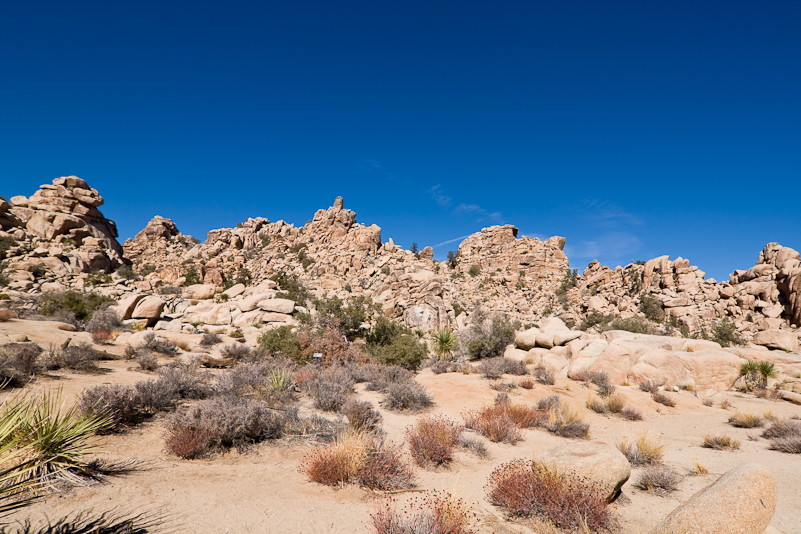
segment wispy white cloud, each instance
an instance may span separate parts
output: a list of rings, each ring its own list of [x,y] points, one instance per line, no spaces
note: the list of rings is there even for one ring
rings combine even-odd
[[[591,260],[598,259],[603,262],[616,261],[622,259],[629,260],[631,255],[635,254],[639,251],[641,244],[640,240],[637,236],[623,232],[611,232],[598,236],[591,240],[581,241],[576,244],[569,244],[565,246],[565,252],[568,258],[575,259],[574,258]]]
[[[436,204],[442,207],[446,208],[450,206],[452,202],[451,198],[442,193],[440,184],[437,184],[428,191],[429,196],[434,200]]]
[[[448,240],[432,246],[435,249],[442,246],[459,241],[459,242],[463,240],[468,237],[469,237],[469,234],[467,235]]]
[[[617,204],[613,202],[596,199],[585,199],[578,204],[575,209],[582,212],[583,215],[597,224],[602,224],[606,226],[630,225],[640,226],[642,223],[638,217]]]

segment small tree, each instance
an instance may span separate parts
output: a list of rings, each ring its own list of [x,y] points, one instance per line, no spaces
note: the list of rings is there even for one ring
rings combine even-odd
[[[447,257],[447,262],[450,269],[454,269],[457,266],[458,262],[457,255],[458,253],[453,251],[449,251]]]

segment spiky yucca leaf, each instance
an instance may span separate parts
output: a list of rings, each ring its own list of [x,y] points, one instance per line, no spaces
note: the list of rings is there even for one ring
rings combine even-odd
[[[23,425],[23,411],[18,403],[11,402],[4,405],[0,411],[0,476],[0,516],[6,515],[12,511],[27,505],[37,499],[35,492],[38,485],[31,475],[36,466],[35,462],[29,458],[29,448],[20,446],[21,429]]]
[[[441,329],[436,332],[434,339],[435,345],[434,349],[436,354],[441,358],[447,355],[451,354],[456,344],[456,336],[451,330]]]

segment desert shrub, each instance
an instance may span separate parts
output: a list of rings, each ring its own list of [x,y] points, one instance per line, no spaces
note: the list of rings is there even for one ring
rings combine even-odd
[[[459,438],[458,442],[458,446],[468,450],[480,458],[487,458],[489,455],[487,450],[485,441],[479,438],[474,437],[462,434]]]
[[[312,357],[306,350],[303,350],[308,348],[308,344],[304,347],[301,343],[299,336],[290,326],[281,326],[279,328],[267,331],[258,338],[258,345],[266,354],[275,357],[282,357],[287,358],[297,363],[303,363]]]
[[[48,362],[47,365],[51,368],[63,368],[86,371],[96,369],[96,361],[100,358],[98,353],[88,342],[81,342],[75,345],[69,345],[63,348],[51,347],[47,355]]]
[[[660,404],[670,407],[676,407],[676,401],[669,395],[661,391],[657,390],[651,393],[651,396],[654,401]]]
[[[34,343],[11,343],[0,346],[0,385],[8,381],[13,385],[19,385],[29,380],[44,369],[44,365],[42,361],[41,355],[43,351],[39,345]]]
[[[139,423],[146,415],[141,406],[141,400],[134,387],[119,385],[102,385],[87,389],[81,394],[78,404],[81,410],[86,413],[106,416],[110,419],[105,431],[119,431],[126,427]]]
[[[557,394],[556,394],[545,397],[538,400],[537,409],[541,411],[547,411],[554,407],[558,406],[561,402],[561,397]]]
[[[111,330],[97,328],[99,329],[92,330],[91,335],[92,341],[96,344],[105,344],[111,341],[113,337]]]
[[[424,386],[418,382],[413,381],[398,383],[391,383],[387,385],[382,405],[387,409],[395,411],[404,411],[419,412],[433,405],[433,399]]]
[[[503,374],[524,375],[528,373],[526,365],[524,362],[501,357],[485,359],[479,364],[478,369],[485,378],[495,379],[500,378]]]
[[[379,317],[373,329],[367,336],[367,350],[376,360],[385,365],[396,365],[411,370],[416,370],[427,356],[426,347],[407,329],[390,321],[384,317]]]
[[[788,419],[780,419],[771,423],[769,427],[762,433],[762,437],[768,439],[772,439],[793,436],[801,437],[801,421],[799,421]]]
[[[373,435],[352,432],[339,435],[335,443],[329,446],[317,447],[304,457],[299,468],[311,481],[326,485],[338,485],[350,482],[358,482],[363,485],[374,489],[393,490],[411,487],[413,483],[413,472],[403,459],[400,448]]]
[[[222,338],[218,335],[214,333],[205,333],[201,338],[199,345],[202,347],[210,347],[214,345],[222,342]]]
[[[180,395],[174,386],[170,382],[160,379],[137,382],[134,386],[134,390],[136,407],[142,414],[148,416],[160,412],[164,412],[173,410]]]
[[[93,292],[80,292],[71,290],[63,292],[48,292],[41,295],[38,299],[38,308],[39,313],[45,316],[55,316],[58,312],[63,311],[73,314],[80,321],[87,321],[91,319],[95,311],[106,303],[112,302],[113,298]]]
[[[542,463],[525,460],[517,460],[500,466],[493,471],[486,486],[488,500],[493,504],[500,507],[512,516],[525,517],[535,515],[544,517],[560,528],[578,530],[583,523],[593,531],[606,529],[610,525],[612,517],[606,506],[605,495],[596,487],[576,477],[562,474]]]
[[[282,272],[278,272],[269,279],[276,282],[281,290],[276,295],[276,297],[292,300],[302,305],[306,305],[312,296],[309,290],[303,284],[296,275]]]
[[[555,385],[555,373],[552,369],[548,368],[541,368],[534,371],[534,376],[537,381],[538,382],[545,385]]]
[[[602,399],[591,393],[587,401],[587,407],[593,411],[597,413],[604,414],[610,412],[606,402]]]
[[[168,430],[168,435],[165,441],[166,449],[171,453],[183,459],[196,459],[206,456],[209,452],[210,435],[205,429],[182,426],[174,426]]]
[[[662,462],[664,451],[664,445],[651,440],[647,431],[639,435],[636,439],[624,438],[617,445],[618,449],[624,454],[631,464],[635,466],[650,465],[656,465]]]
[[[254,360],[256,354],[246,343],[233,343],[223,346],[220,353],[223,358],[234,360],[236,362],[246,362]]]
[[[177,396],[183,399],[203,399],[208,397],[213,393],[213,389],[210,384],[212,377],[209,373],[201,372],[196,365],[181,365],[169,364],[161,367],[157,370],[158,380],[176,392]]]
[[[751,413],[740,412],[738,411],[729,418],[728,422],[733,426],[740,428],[755,428],[764,426],[764,420],[760,415]]]
[[[322,353],[321,363],[325,366],[339,365],[340,366],[370,362],[374,361],[371,357],[363,352],[360,345],[350,344],[342,332],[334,328],[327,328],[321,332],[317,332],[310,334],[302,331],[299,336],[302,347],[307,335],[310,342],[310,350],[306,353]]]
[[[116,273],[120,276],[128,280],[134,280],[138,279],[138,275],[130,265],[123,265],[116,269]]]
[[[609,397],[615,394],[616,390],[615,386],[607,381],[601,384],[598,384],[597,390],[599,395],[605,398]]]
[[[11,248],[18,246],[19,244],[13,237],[9,236],[2,236],[0,239],[0,260],[4,260],[7,256],[7,251]]]
[[[434,374],[441,374],[449,372],[454,372],[453,362],[448,361],[444,360],[438,360],[431,365],[431,369]]]
[[[503,442],[513,444],[522,439],[520,429],[538,426],[544,423],[545,415],[532,407],[520,405],[513,405],[508,402],[496,402],[478,409],[464,412],[462,416],[465,421],[465,427],[478,432],[494,442]]]
[[[743,378],[745,391],[750,391],[754,389],[765,389],[769,378],[774,378],[778,375],[773,362],[762,360],[763,361],[748,360],[740,365],[739,376]]]
[[[655,335],[659,333],[659,331],[655,324],[648,320],[640,317],[623,318],[616,317],[610,322],[600,328],[601,331],[616,330],[622,330],[634,333]]]
[[[184,428],[204,431],[208,436],[207,446],[209,450],[223,450],[233,447],[243,449],[254,443],[269,439],[280,439],[286,420],[286,414],[272,409],[264,402],[229,396],[220,396],[201,401],[174,414],[167,425],[170,430]]]
[[[722,320],[713,328],[711,339],[724,347],[732,345],[745,345],[746,343],[745,339],[737,332],[736,326],[731,322],[726,320]]]
[[[112,309],[108,307],[101,307],[95,311],[86,326],[86,330],[92,333],[99,331],[107,331],[109,332],[121,326],[119,318],[116,312]]]
[[[143,334],[142,339],[137,348],[140,349],[145,349],[154,352],[166,355],[173,355],[177,353],[178,349],[175,343],[171,341],[156,335],[152,332],[147,332]]]
[[[293,393],[290,388],[292,375],[290,370],[292,366],[288,360],[270,360],[251,363],[241,363],[234,366],[228,371],[217,377],[217,392],[222,395],[245,396],[257,396],[263,400],[287,401],[293,399]]]
[[[530,378],[523,378],[518,382],[518,386],[524,389],[533,389],[534,385],[534,381]]]
[[[649,380],[645,380],[638,384],[639,389],[645,392],[649,393],[653,393],[658,391],[659,386],[656,382]]]
[[[639,310],[645,315],[645,317],[651,321],[658,322],[662,322],[666,316],[661,302],[654,297],[646,293],[643,293],[640,298]]]
[[[616,414],[620,414],[624,410],[625,406],[625,400],[620,394],[614,393],[616,394],[609,395],[605,400],[608,408],[610,412]]]
[[[158,360],[157,356],[153,353],[147,350],[141,350],[137,352],[136,361],[142,370],[149,371],[155,371],[159,367]]]
[[[727,435],[704,435],[702,446],[707,448],[711,448],[717,450],[735,450],[740,448],[740,441],[732,438]]]
[[[373,431],[379,428],[383,418],[379,412],[374,409],[372,403],[365,401],[360,401],[353,399],[349,399],[343,405],[340,410],[341,414],[347,417],[349,423],[352,428],[357,431]]]
[[[331,328],[338,331],[351,341],[360,335],[364,323],[368,322],[376,311],[376,307],[370,298],[365,296],[352,297],[346,301],[335,296],[327,299],[314,299],[314,306],[317,311],[316,324],[322,330]]]
[[[304,389],[313,397],[315,407],[324,411],[330,411],[335,412],[340,410],[344,405],[353,389],[354,382],[347,370],[343,368],[336,367],[332,367],[321,372],[316,379],[307,383]]]
[[[463,334],[459,333],[463,351],[471,359],[495,358],[502,355],[506,346],[513,342],[516,327],[505,314],[497,313],[489,315],[482,309],[478,307],[471,317],[470,327]]]
[[[656,467],[649,467],[642,472],[634,485],[638,488],[647,491],[662,494],[678,490],[678,483],[682,480],[682,476],[675,470],[666,466],[658,466]]]
[[[585,439],[589,438],[589,424],[584,422],[579,413],[567,404],[560,402],[556,406],[552,406],[548,412],[547,422],[543,425],[546,430],[562,437]]]
[[[403,510],[398,510],[395,502],[391,500],[386,501],[375,511],[370,515],[372,528],[379,534],[472,534],[470,527],[471,516],[467,507],[464,502],[446,493],[431,492],[420,500],[415,499]]]
[[[419,466],[434,465],[447,465],[453,460],[453,451],[463,430],[460,425],[442,416],[432,416],[418,419],[416,423],[406,429],[406,439],[409,445],[412,457]]]
[[[643,420],[642,414],[637,410],[633,408],[629,407],[625,407],[620,411],[620,415],[625,419],[631,421],[638,421]]]
[[[782,452],[794,454],[801,454],[801,435],[788,436],[775,438],[770,441],[770,448]]]
[[[16,317],[16,315],[12,310],[6,309],[0,309],[0,322],[7,322]]]

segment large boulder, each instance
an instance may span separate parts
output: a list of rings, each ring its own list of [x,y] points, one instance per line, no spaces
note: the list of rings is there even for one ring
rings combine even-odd
[[[686,502],[678,507],[652,530],[651,534],[762,534],[768,526],[777,505],[777,485],[771,473],[759,463],[745,463],[727,472],[714,483],[695,494]]]
[[[285,314],[290,314],[294,311],[295,305],[294,301],[287,299],[274,298],[272,299],[266,299],[258,302],[258,307],[262,310],[268,312],[273,312]]]
[[[136,319],[147,319],[149,323],[154,322],[160,317],[166,303],[160,298],[156,296],[148,296],[137,303],[131,315],[131,318]]]
[[[709,350],[701,352],[694,352],[678,353],[679,357],[691,372],[696,388],[723,391],[729,390],[738,378],[740,367],[744,360],[735,354],[722,350]]]
[[[533,327],[521,332],[518,332],[515,336],[515,345],[519,348],[526,351],[531,349],[536,346],[536,336],[540,334],[541,332],[537,327]]]
[[[674,352],[661,349],[651,349],[640,355],[635,364],[630,367],[627,373],[627,381],[631,384],[637,384],[644,381],[650,381],[670,387],[675,386],[683,387],[695,385],[695,381],[691,373],[680,356],[693,353]]]
[[[601,492],[606,496],[608,502],[614,501],[620,494],[622,487],[629,478],[631,473],[631,465],[624,455],[615,447],[601,442],[576,442],[562,445],[544,452],[535,459],[553,467],[560,473],[568,473],[583,478],[596,485]]]
[[[191,300],[205,300],[213,298],[215,294],[215,286],[211,284],[194,284],[184,288],[182,294],[183,298]]]
[[[796,333],[780,330],[766,330],[754,334],[753,343],[759,345],[764,346],[770,349],[776,349],[791,352],[796,352],[799,348],[799,342]]]

